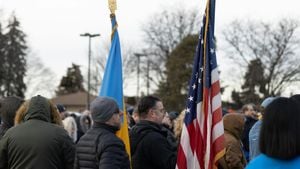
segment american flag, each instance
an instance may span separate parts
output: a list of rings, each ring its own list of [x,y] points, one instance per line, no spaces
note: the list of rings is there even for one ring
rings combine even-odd
[[[177,160],[176,169],[217,169],[217,160],[221,158],[224,154],[224,131],[222,119],[221,97],[220,93],[219,74],[217,67],[217,64],[215,51],[214,28],[215,0],[208,0],[205,15],[204,15],[199,37],[199,41],[196,50],[192,75],[190,83],[190,87],[186,107],[184,123],[179,147]]]

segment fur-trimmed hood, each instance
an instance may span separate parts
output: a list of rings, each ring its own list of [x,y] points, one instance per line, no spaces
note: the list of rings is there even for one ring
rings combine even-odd
[[[17,125],[23,122],[27,121],[31,119],[36,119],[56,124],[62,126],[62,121],[60,116],[55,106],[47,99],[39,95],[34,97],[29,101],[27,101],[21,106],[17,112],[15,119],[15,125]]]

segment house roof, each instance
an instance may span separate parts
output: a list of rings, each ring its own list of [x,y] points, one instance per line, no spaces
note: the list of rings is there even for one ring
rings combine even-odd
[[[62,104],[66,106],[70,105],[75,106],[82,106],[86,105],[87,101],[87,92],[76,92],[78,93],[74,93],[58,96],[56,97],[51,99],[54,104]],[[97,96],[90,95],[90,102],[94,100]]]

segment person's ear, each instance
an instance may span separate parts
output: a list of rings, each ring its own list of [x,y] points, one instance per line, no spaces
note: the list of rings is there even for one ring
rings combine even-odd
[[[153,109],[149,109],[148,114],[151,118],[152,117],[155,115],[155,110]]]

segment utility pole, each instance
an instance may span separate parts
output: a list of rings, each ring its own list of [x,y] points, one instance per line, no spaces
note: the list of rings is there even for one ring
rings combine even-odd
[[[91,39],[95,37],[100,36],[100,34],[96,34],[84,33],[86,34],[81,34],[79,35],[83,37],[87,37],[89,38],[88,49],[88,84],[87,99],[87,110],[90,110],[90,72],[91,56]]]
[[[148,54],[144,53],[134,53],[134,54],[137,58],[137,99],[139,98],[139,94],[140,84],[139,80],[140,72],[140,57],[144,56],[148,56]],[[146,77],[147,79],[147,95],[149,95],[149,87],[150,89],[149,82],[149,65],[150,63],[148,58],[147,63],[147,71],[146,69],[147,73]]]
[[[150,65],[149,58],[147,58],[147,95],[149,95],[149,90],[150,86],[149,79],[149,67]]]

